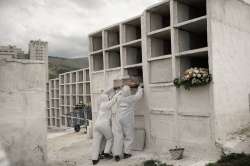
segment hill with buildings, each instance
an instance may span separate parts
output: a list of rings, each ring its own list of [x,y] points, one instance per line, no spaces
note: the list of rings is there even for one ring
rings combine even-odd
[[[50,79],[58,77],[59,74],[74,70],[85,68],[87,68],[89,66],[88,59],[87,57],[81,58],[67,59],[69,58],[53,57],[49,56],[48,60],[49,62],[48,67],[49,65],[49,77]]]

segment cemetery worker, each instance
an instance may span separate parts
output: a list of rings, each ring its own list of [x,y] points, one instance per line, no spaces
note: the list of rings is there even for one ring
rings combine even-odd
[[[117,103],[116,122],[117,121],[116,125],[117,125],[114,132],[114,150],[115,160],[118,161],[120,160],[120,156],[122,155],[122,152],[124,152],[124,158],[128,158],[131,157],[131,150],[135,135],[134,131],[135,123],[134,117],[135,109],[135,104],[142,98],[143,92],[142,85],[139,86],[135,95],[131,95],[131,91],[129,86],[125,85],[121,90],[121,94],[122,95],[118,96]]]
[[[95,122],[93,134],[92,153],[92,159],[93,165],[97,164],[99,161],[99,156],[101,148],[101,144],[103,143],[103,137],[106,141],[106,142],[104,150],[104,157],[108,159],[110,159],[114,157],[110,154],[111,152],[113,137],[111,127],[111,109],[112,105],[116,102],[117,97],[119,94],[119,93],[112,97],[112,98],[110,101],[108,95],[104,93],[102,93],[98,101],[98,109],[97,118]]]

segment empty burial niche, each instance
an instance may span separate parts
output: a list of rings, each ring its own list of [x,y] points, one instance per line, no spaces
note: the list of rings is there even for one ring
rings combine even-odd
[[[61,96],[61,105],[64,105],[64,96]]]
[[[67,119],[67,126],[69,127],[73,127],[72,124],[72,118],[68,116]]]
[[[177,2],[177,21],[178,23],[192,19],[207,15],[206,14],[206,0],[176,0]]]
[[[139,82],[143,82],[143,74],[142,67],[134,67],[132,68],[127,68],[125,71],[127,76],[131,77],[130,78],[139,80]]]
[[[51,98],[53,99],[55,97],[54,92],[52,89],[51,94]]]
[[[64,94],[64,86],[62,84],[60,87],[61,94]]]
[[[69,105],[70,105],[70,96],[67,96],[66,99],[66,104]]]
[[[83,96],[79,96],[78,101],[78,103],[83,103],[84,101],[83,100]]]
[[[54,81],[52,79],[50,83],[51,89],[54,89]]]
[[[62,126],[65,126],[65,117],[61,117]]]
[[[170,38],[169,38],[165,36],[161,36],[163,37],[158,36],[157,38],[155,37],[151,37],[151,57],[155,57],[167,55],[171,54],[171,43]]]
[[[66,76],[66,83],[70,83],[70,73],[67,73]]]
[[[103,70],[103,66],[104,68],[103,63],[103,53],[100,53],[92,55],[93,61],[93,71],[98,71]]]
[[[186,70],[192,67],[205,68],[209,69],[208,61],[208,57],[206,52],[205,54],[202,55],[204,56],[197,56],[181,57],[180,60],[180,73],[182,76],[185,71]]]
[[[89,70],[86,70],[85,73],[85,81],[90,81],[89,72]]]
[[[63,116],[65,113],[65,111],[64,106],[61,106],[61,111]]]
[[[57,119],[57,127],[60,127],[60,121],[61,120]]]
[[[76,82],[76,72],[73,72],[72,75],[72,82]]]
[[[170,26],[170,3],[168,2],[165,3],[155,7],[148,10],[150,18],[150,31],[152,31],[164,28]]]
[[[106,54],[107,67],[108,69],[113,68],[119,67],[121,66],[120,57],[120,51],[119,49],[117,50],[107,51]]]
[[[66,94],[70,94],[70,85],[66,85]]]
[[[72,84],[72,94],[76,94],[76,85],[74,84]]]
[[[92,45],[91,51],[97,51],[102,49],[102,32],[98,32],[100,33],[97,33],[93,35],[90,37]]]
[[[196,49],[203,48],[208,46],[207,41],[207,21],[205,17],[204,19],[200,20],[187,24],[180,26],[179,26],[177,31],[178,33],[178,42],[179,52],[181,52]]]
[[[121,44],[120,43],[119,27],[120,26],[116,26],[111,28],[107,30],[106,29],[107,35],[107,47],[111,47],[117,45]]]
[[[55,110],[53,109],[51,109],[52,113],[52,116],[55,117]]]
[[[52,125],[55,126],[56,125],[55,122],[56,124],[55,119],[56,118],[52,118]]]
[[[87,95],[90,94],[90,83],[86,83],[86,93]]]
[[[83,83],[79,83],[81,84],[78,84],[78,94],[83,94]]]
[[[62,84],[64,83],[64,75],[61,75],[59,76],[60,84]]]
[[[129,42],[135,40],[141,39],[141,22],[140,18],[133,20],[124,24],[125,30],[125,42]]]
[[[76,104],[76,96],[72,96],[72,103],[74,107]]]
[[[83,71],[82,70],[78,72],[78,82],[82,82],[83,80]]]
[[[126,61],[126,65],[130,65],[142,63],[142,52],[141,47],[125,47]]]
[[[67,114],[71,113],[70,112],[70,106],[66,107],[65,106]]]
[[[56,110],[56,117],[59,118],[60,114],[59,110]]]
[[[86,96],[86,104],[90,105],[91,103],[91,97],[90,96]]]
[[[56,88],[60,87],[59,86],[59,80],[57,78],[56,83]]]
[[[59,89],[56,89],[56,98],[59,98]]]

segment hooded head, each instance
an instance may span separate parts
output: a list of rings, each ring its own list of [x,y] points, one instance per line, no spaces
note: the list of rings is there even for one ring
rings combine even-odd
[[[122,96],[126,97],[130,95],[131,95],[131,91],[129,86],[125,85],[122,89],[121,94]]]
[[[97,103],[98,109],[99,111],[101,103],[109,101],[109,99],[108,95],[103,93],[104,94],[101,94],[99,98]]]

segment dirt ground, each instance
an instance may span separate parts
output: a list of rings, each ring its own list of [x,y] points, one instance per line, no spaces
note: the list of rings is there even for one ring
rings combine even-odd
[[[92,165],[91,160],[91,142],[83,132],[76,133],[72,131],[65,131],[61,132],[59,131],[49,132],[48,135],[48,166],[88,166]],[[133,166],[138,164],[145,160],[148,156],[146,156],[142,153],[138,152],[136,152],[134,156],[132,158],[125,160],[121,160],[120,162],[116,162],[113,160],[101,160],[98,164],[98,166]]]
[[[68,130],[66,131],[50,131],[48,134],[48,166],[92,166],[91,159],[91,142],[83,132],[76,133],[72,130]],[[141,152],[133,152],[133,156],[131,158],[124,160],[119,161],[121,162],[116,162],[113,160],[101,160],[96,166],[141,166],[142,162],[148,159],[160,159],[168,164],[172,164],[175,166],[204,166],[207,161],[203,161],[199,159],[185,158],[179,161],[170,160],[170,157],[165,154],[163,154],[160,156],[154,153],[147,151]]]

